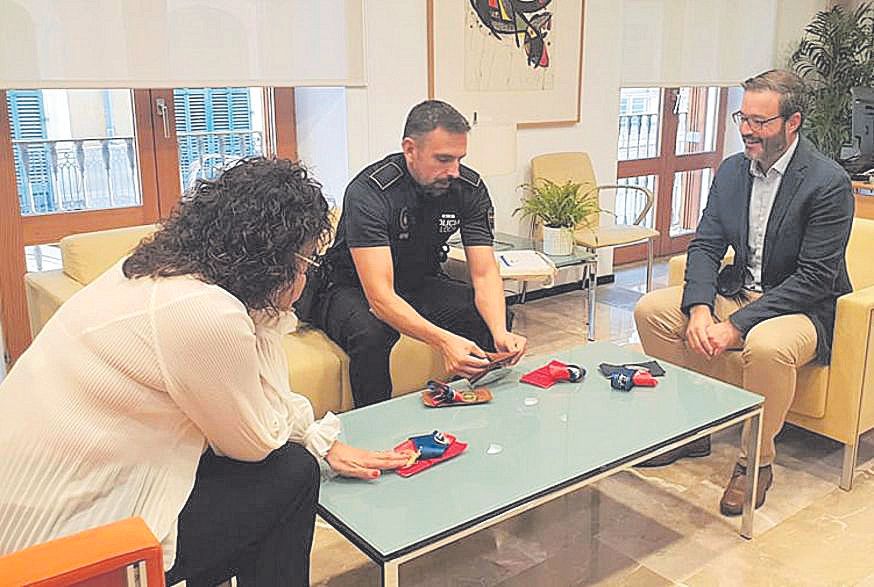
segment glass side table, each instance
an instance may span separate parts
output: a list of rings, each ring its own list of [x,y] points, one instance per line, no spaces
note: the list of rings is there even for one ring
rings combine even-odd
[[[548,258],[558,269],[575,266],[582,266],[584,270],[583,283],[587,283],[587,339],[591,341],[595,340],[595,312],[597,277],[597,254],[579,246],[575,246],[573,254],[564,256],[548,255],[542,252],[542,241],[500,232],[495,233],[494,248],[495,252],[514,250],[536,250]],[[447,243],[454,250],[450,251],[450,258],[464,262],[463,250],[460,236],[455,235]],[[520,303],[524,303],[527,295],[527,287],[529,279],[502,275],[503,279],[521,281]]]

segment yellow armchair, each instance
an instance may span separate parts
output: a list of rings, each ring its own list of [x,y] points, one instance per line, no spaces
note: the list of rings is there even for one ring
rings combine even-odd
[[[657,231],[642,225],[654,202],[654,195],[650,190],[642,186],[626,185],[597,185],[593,168],[588,154],[581,152],[560,152],[540,155],[533,158],[531,162],[531,172],[532,182],[542,178],[561,184],[569,180],[581,184],[582,192],[599,191],[610,189],[628,189],[642,192],[646,199],[644,207],[631,225],[617,225],[586,227],[578,227],[574,234],[576,244],[595,252],[600,248],[633,244],[643,242],[647,243],[647,292],[652,290],[653,241],[661,234]],[[595,281],[597,276],[591,276]]]
[[[874,221],[855,218],[846,254],[848,270],[854,291],[838,299],[831,364],[827,367],[814,362],[799,369],[795,397],[785,420],[797,426],[833,439],[844,444],[844,454],[840,485],[843,490],[851,490],[857,460],[859,436],[874,428],[874,311],[874,267],[869,258],[874,241]],[[686,261],[686,255],[679,255],[669,260],[669,286],[682,285]],[[741,368],[740,352],[729,352],[730,367],[722,377],[729,383],[741,385]]]

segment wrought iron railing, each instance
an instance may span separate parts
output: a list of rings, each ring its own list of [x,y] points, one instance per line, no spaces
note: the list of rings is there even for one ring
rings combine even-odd
[[[638,115],[620,115],[619,120],[619,142],[618,157],[620,161],[625,160],[644,159],[658,156],[659,124],[659,114],[640,114]]]
[[[613,211],[616,224],[631,225],[644,208],[646,204],[646,197],[641,191],[632,189],[617,189],[616,194],[615,207]],[[617,179],[617,183],[621,185],[631,185],[645,187],[654,192],[655,188],[655,175],[649,175]],[[642,224],[650,228],[654,228],[654,206],[647,215]]]
[[[226,166],[243,157],[263,154],[263,135],[261,131],[247,130],[230,130],[226,131],[180,132],[177,137],[180,156],[180,182],[184,189],[190,189],[198,179],[212,179]]]
[[[142,202],[135,137],[131,136],[122,137],[51,140],[12,140],[21,215],[27,215],[136,206]],[[199,179],[212,179],[227,165],[242,157],[263,154],[263,132],[250,130],[179,133],[180,182],[184,189],[190,188]]]
[[[135,137],[112,137],[57,140],[13,140],[13,153],[15,162],[20,208],[22,215],[122,207],[138,205],[141,201],[140,181],[137,166]]]

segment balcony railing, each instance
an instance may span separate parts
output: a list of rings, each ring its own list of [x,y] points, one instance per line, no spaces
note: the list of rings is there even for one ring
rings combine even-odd
[[[644,159],[658,156],[659,120],[659,114],[640,114],[638,115],[623,115],[619,117],[619,144],[618,157],[620,161],[625,160]]]
[[[180,159],[180,180],[184,190],[194,186],[197,179],[213,179],[224,168],[240,158],[263,154],[263,135],[262,131],[246,130],[232,130],[228,131],[184,132],[178,133],[178,140]]]
[[[21,214],[25,215],[134,206],[141,202],[141,195],[134,137],[115,137],[56,140],[12,140]]]
[[[616,224],[632,225],[634,221],[646,205],[646,197],[640,190],[618,189],[616,193],[616,198],[614,212]],[[634,177],[620,178],[617,183],[621,185],[631,185],[645,187],[655,192],[655,175],[647,175]],[[654,227],[654,206],[644,219],[643,225],[650,228]]]
[[[21,215],[27,215],[136,206],[142,202],[135,137],[124,137],[51,140],[12,140]],[[263,135],[261,131],[242,130],[182,133],[178,136],[181,184],[185,190],[194,185],[197,179],[212,179],[226,166],[242,157],[263,154]]]

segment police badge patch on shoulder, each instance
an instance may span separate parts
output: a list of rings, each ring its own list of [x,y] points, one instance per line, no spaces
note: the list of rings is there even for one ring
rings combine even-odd
[[[462,165],[459,170],[459,175],[462,180],[474,187],[479,187],[481,180],[480,176],[477,172],[470,168]]]
[[[389,161],[372,172],[368,177],[383,191],[385,190],[402,177],[403,173],[401,169],[396,163]]]

